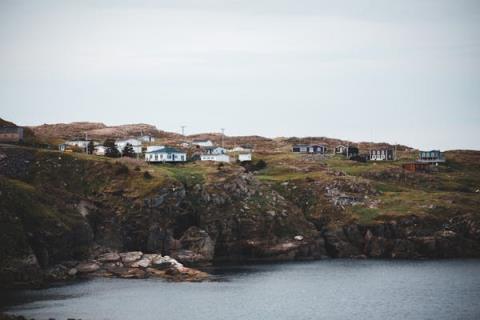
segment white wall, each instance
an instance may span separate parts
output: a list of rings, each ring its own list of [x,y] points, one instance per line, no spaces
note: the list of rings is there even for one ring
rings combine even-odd
[[[205,161],[222,162],[230,162],[230,158],[228,155],[222,154],[220,155],[201,155],[201,161]]]

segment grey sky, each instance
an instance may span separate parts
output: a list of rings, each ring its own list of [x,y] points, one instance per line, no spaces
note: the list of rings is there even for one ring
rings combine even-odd
[[[404,143],[419,148],[480,148],[480,1],[444,0],[360,1],[286,0],[216,1],[70,1],[0,0],[0,116],[21,124],[35,124],[78,121],[100,121],[107,124],[150,123],[161,129],[178,132],[180,125],[187,125],[187,133],[219,131],[223,126],[229,135],[257,134],[267,136],[327,136],[360,141],[368,140]]]

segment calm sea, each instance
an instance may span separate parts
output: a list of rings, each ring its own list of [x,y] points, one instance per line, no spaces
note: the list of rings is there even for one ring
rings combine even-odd
[[[212,320],[217,319],[259,319],[263,320],[300,319],[457,319],[480,319],[480,260],[405,261],[335,260],[252,266],[228,267],[212,270],[216,275],[216,281],[200,283],[170,283],[159,280],[140,280],[98,279],[42,290],[34,290],[3,293],[2,301],[3,311],[37,319],[54,319],[80,318],[84,320],[117,319],[169,320],[182,319]]]

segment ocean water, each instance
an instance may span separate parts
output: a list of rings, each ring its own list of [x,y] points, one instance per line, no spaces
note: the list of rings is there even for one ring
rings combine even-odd
[[[347,260],[327,260],[321,261],[217,268],[212,270],[217,281],[200,283],[171,283],[156,279],[138,280],[110,279],[96,279],[54,288],[3,293],[2,302],[2,311],[37,319],[54,319],[80,318],[84,320],[117,319],[169,320],[182,319],[243,319],[279,320],[284,319],[455,319],[480,319],[480,260],[395,261]]]

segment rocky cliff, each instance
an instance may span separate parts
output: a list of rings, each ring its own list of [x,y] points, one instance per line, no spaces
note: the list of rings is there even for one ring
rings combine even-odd
[[[392,168],[362,167],[353,173],[340,162],[306,158],[291,159],[289,155],[261,155],[270,165],[259,172],[248,172],[240,165],[217,165],[201,163],[149,166],[140,161],[111,159],[80,154],[69,154],[22,147],[4,146],[0,148],[0,283],[4,286],[41,283],[56,266],[68,266],[87,259],[97,264],[100,254],[140,251],[146,254],[169,255],[187,265],[200,265],[224,262],[276,261],[346,257],[370,258],[443,258],[480,256],[479,199],[475,187],[479,180],[459,180],[459,184],[442,181],[442,173],[431,177],[444,191],[426,196],[411,205],[405,199],[407,210],[400,206],[402,200],[394,197],[407,196],[412,184],[426,182],[419,177],[412,180],[389,173]]]

